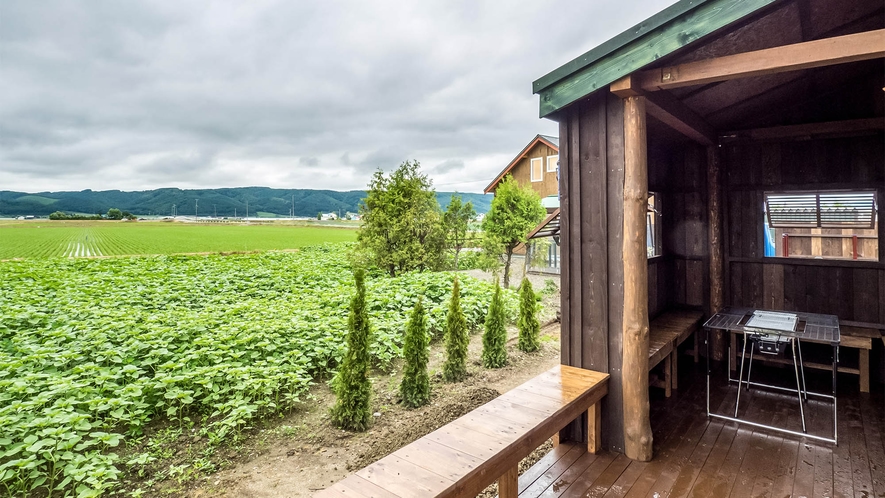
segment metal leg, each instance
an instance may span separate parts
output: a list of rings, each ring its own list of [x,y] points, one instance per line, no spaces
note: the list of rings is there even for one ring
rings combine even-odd
[[[743,345],[741,357],[741,361],[738,382],[738,389],[734,417],[738,416],[739,405],[740,399],[741,390],[743,379],[743,375],[748,338],[746,332],[743,335]]]
[[[750,387],[751,373],[752,369],[753,359],[755,347],[751,345],[750,350],[750,355],[748,367],[747,383],[747,387],[746,388],[749,393]]]
[[[797,342],[796,338],[791,338],[790,342],[791,342],[792,347],[794,368],[796,377],[797,387],[797,393],[799,402],[803,433],[807,432],[806,428],[806,424],[804,412],[803,399],[803,395],[800,384],[800,377],[798,365],[797,361],[796,342]]]
[[[804,362],[802,357],[801,342],[798,337],[795,339],[798,351],[799,357],[799,368],[801,373],[802,385],[801,389],[804,398],[807,403],[807,386],[804,374]]]
[[[706,335],[705,339],[706,357],[706,404],[708,418],[710,415],[710,377],[711,373],[710,362],[710,328],[705,328]]]
[[[834,444],[838,445],[837,430],[837,398],[836,394],[837,382],[838,345],[833,345],[833,383],[832,387],[833,395],[833,434]]]

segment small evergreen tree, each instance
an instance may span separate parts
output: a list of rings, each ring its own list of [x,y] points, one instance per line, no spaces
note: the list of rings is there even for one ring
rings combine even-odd
[[[521,351],[528,352],[533,352],[538,350],[540,346],[539,339],[540,325],[536,316],[537,302],[532,286],[528,279],[524,278],[520,287],[520,306],[518,324],[519,332],[518,347]]]
[[[357,269],[354,274],[355,278],[356,292],[351,302],[348,325],[347,352],[333,385],[337,400],[331,411],[332,422],[345,430],[363,431],[368,428],[371,417],[370,401],[371,395],[371,384],[368,376],[370,360],[369,354],[370,328],[366,306],[364,279],[365,273],[363,269]]]
[[[456,382],[464,379],[467,374],[467,353],[469,341],[466,320],[461,309],[459,283],[455,276],[452,294],[446,319],[445,333],[446,349],[446,360],[443,367],[443,379],[449,382]]]
[[[482,362],[484,367],[489,368],[500,368],[507,364],[505,316],[504,307],[500,282],[496,281],[496,286],[495,290],[485,323],[485,331],[483,337],[483,343]]]
[[[430,397],[430,384],[427,367],[429,357],[426,319],[420,297],[414,308],[406,329],[403,352],[405,359],[404,375],[401,383],[400,390],[403,404],[411,408],[416,408],[428,404]]]

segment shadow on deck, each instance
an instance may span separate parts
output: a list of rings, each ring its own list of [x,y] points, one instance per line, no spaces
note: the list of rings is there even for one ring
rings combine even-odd
[[[668,400],[657,390],[652,391],[651,418],[654,437],[654,459],[647,463],[631,461],[623,455],[606,452],[590,455],[579,445],[561,444],[518,479],[521,497],[550,496],[649,497],[653,496],[734,497],[748,496],[795,497],[806,496],[885,497],[885,408],[881,386],[874,386],[872,394],[859,394],[856,384],[840,376],[838,417],[839,446],[705,417],[705,379],[702,366],[683,362],[680,389]],[[741,396],[741,415],[758,422],[801,430],[798,407],[795,397],[755,389]],[[832,436],[832,406],[830,402],[810,399],[807,406],[808,432]],[[716,371],[711,384],[711,408],[720,412],[733,411],[736,385],[726,386],[726,371]],[[829,380],[826,373],[817,371],[809,379],[809,388],[825,393]],[[766,374],[777,377],[779,369],[771,368]]]

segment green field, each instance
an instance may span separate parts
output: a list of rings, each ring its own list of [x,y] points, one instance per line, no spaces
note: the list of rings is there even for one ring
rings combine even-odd
[[[349,301],[353,293],[353,279],[347,256],[348,244],[307,247],[295,252],[267,252],[252,254],[39,259],[0,262],[3,284],[0,288],[0,496],[49,496],[93,497],[106,495],[155,461],[161,468],[164,443],[142,436],[155,421],[174,437],[205,439],[211,446],[233,442],[258,418],[278,415],[291,409],[315,379],[333,372],[344,356]],[[393,279],[376,270],[367,277],[367,305],[373,333],[372,361],[383,368],[402,355],[404,321],[418,298],[423,299],[431,334],[440,337],[454,275],[443,272],[412,272]],[[481,326],[493,291],[492,284],[461,276],[461,304],[469,327]],[[509,317],[515,316],[516,294],[505,290]],[[211,472],[213,467],[202,459],[193,461],[194,472]],[[208,227],[184,227],[182,233],[196,233]],[[173,228],[156,227],[156,234],[168,234]]]
[[[356,230],[344,228],[301,226],[286,224],[197,224],[170,222],[60,221],[38,220],[24,222],[10,221],[0,222],[0,259],[75,257],[249,251],[290,249],[329,242],[347,242],[356,240]]]

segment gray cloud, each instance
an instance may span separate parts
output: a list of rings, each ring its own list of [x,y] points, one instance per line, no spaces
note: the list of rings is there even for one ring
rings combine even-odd
[[[463,160],[457,159],[449,159],[435,166],[431,171],[434,173],[438,173],[442,174],[451,172],[463,169],[465,165]]]
[[[235,2],[139,0],[124,2],[97,2],[86,0],[4,0],[0,5],[0,188],[14,190],[142,189],[169,186],[186,188],[255,185],[344,189],[364,188],[375,168],[390,170],[406,159],[420,160],[437,185],[449,185],[463,191],[479,191],[536,133],[557,134],[557,124],[537,119],[538,99],[530,93],[532,81],[667,6],[672,0],[568,2],[501,4],[488,1],[423,2],[408,5],[390,0],[322,2]],[[568,11],[548,27],[537,22],[555,11]]]

